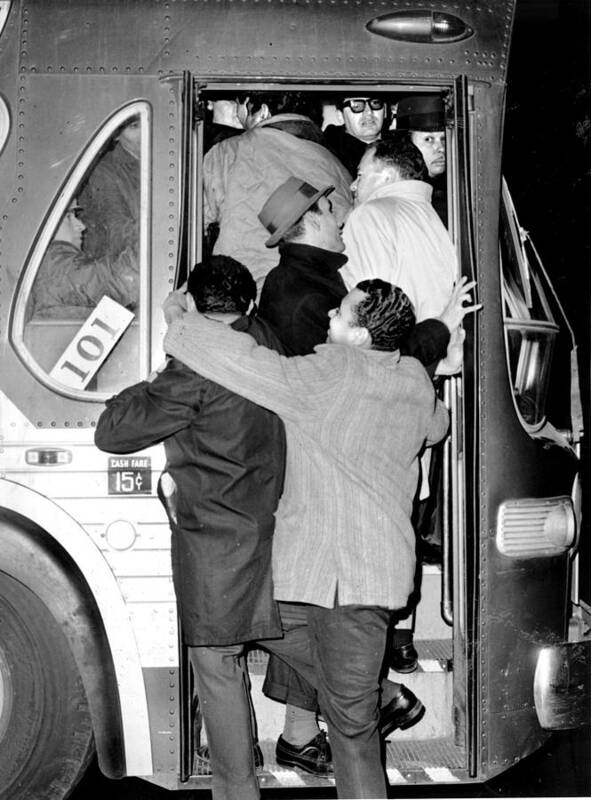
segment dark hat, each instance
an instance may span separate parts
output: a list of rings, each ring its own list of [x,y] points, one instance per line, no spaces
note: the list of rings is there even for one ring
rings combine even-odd
[[[397,103],[396,118],[396,130],[441,131],[445,129],[445,117],[443,101],[439,95],[414,95],[402,99]]]
[[[329,185],[319,190],[305,181],[294,176],[291,176],[273,192],[266,202],[258,215],[260,221],[272,235],[264,244],[268,247],[274,247],[285,233],[320,197],[328,195],[336,187]]]

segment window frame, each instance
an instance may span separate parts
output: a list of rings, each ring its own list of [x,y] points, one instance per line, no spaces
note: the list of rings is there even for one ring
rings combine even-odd
[[[150,252],[149,254],[151,162],[152,139],[151,135],[152,109],[148,100],[136,100],[115,111],[96,132],[82,154],[78,159],[56,197],[42,225],[28,257],[15,298],[10,325],[11,341],[19,357],[35,378],[54,393],[76,400],[88,402],[103,402],[123,387],[100,391],[70,387],[51,377],[40,365],[25,343],[26,309],[33,285],[46,252],[56,233],[61,220],[90,170],[93,163],[118,129],[134,116],[139,118],[142,132],[140,158],[140,191],[138,260],[140,291],[138,302],[138,374],[148,374],[150,362],[150,345],[149,310],[150,295],[149,274]]]
[[[503,330],[507,371],[513,404],[518,418],[525,430],[531,435],[539,433],[548,423],[546,405],[548,388],[547,383],[551,368],[555,342],[560,332],[560,327],[556,322],[540,276],[528,257],[516,212],[505,179],[502,181],[502,204],[500,226],[505,215],[507,219],[509,243],[515,255],[521,285],[510,286],[501,245],[502,230],[499,239],[499,263],[501,282],[503,309]],[[523,349],[524,343],[529,354],[540,350],[540,338],[545,335],[547,342],[544,370],[545,378],[543,411],[536,422],[527,422],[518,406],[516,394],[518,374],[531,367],[529,363],[523,364]],[[521,349],[517,360],[516,375],[512,370],[509,335],[511,331],[521,332]],[[534,291],[544,315],[544,319],[534,317]],[[511,310],[517,312],[515,316],[511,316]],[[532,341],[526,341],[529,335]]]

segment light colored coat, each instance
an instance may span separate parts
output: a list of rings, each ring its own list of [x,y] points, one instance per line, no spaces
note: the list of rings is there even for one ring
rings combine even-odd
[[[313,123],[300,115],[286,114],[275,116],[243,134],[229,138],[215,145],[206,155],[203,164],[205,225],[218,221],[220,230],[212,253],[229,255],[248,267],[256,280],[259,294],[266,274],[280,261],[277,248],[266,248],[265,243],[270,235],[257,216],[272,192],[291,176],[302,178],[319,189],[327,185],[335,185],[335,190],[330,196],[337,217],[342,223],[351,206],[350,175],[333,154],[320,144],[281,130],[281,123],[302,121],[302,130]]]
[[[376,189],[369,198],[351,212],[343,231],[345,250],[348,261],[340,271],[348,289],[367,278],[380,278],[403,289],[414,305],[417,322],[439,316],[449,299],[457,273],[456,253],[447,231],[431,204],[432,188],[429,184],[414,180],[403,180]]]

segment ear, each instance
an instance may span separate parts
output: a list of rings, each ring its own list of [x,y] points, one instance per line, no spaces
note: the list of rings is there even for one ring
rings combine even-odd
[[[344,116],[341,109],[336,108],[335,113],[336,124],[341,126],[345,124],[345,121]]]
[[[367,328],[356,326],[351,329],[351,343],[355,346],[366,349],[370,349],[372,343],[371,336]]]
[[[311,213],[308,211],[306,211],[302,218],[306,226],[315,230],[316,231],[320,230],[321,224],[320,218],[320,213]]]
[[[212,111],[214,107],[213,105],[213,101],[209,100],[207,102],[207,109],[210,111]]]
[[[383,183],[388,184],[397,182],[401,180],[400,175],[400,170],[396,167],[392,165],[389,165],[388,168],[383,171]]]

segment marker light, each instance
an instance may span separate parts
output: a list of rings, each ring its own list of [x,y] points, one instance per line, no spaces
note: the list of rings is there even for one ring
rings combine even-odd
[[[59,466],[68,464],[72,462],[72,455],[71,451],[58,448],[38,448],[25,450],[25,460],[28,465],[41,466]]]
[[[498,549],[503,555],[514,558],[526,558],[553,557],[567,551],[575,542],[576,522],[571,498],[566,495],[552,498],[523,498],[519,500],[508,500],[502,503],[499,509],[497,520],[496,543]]]
[[[371,32],[395,40],[435,44],[455,42],[465,39],[472,35],[474,31],[459,18],[446,13],[427,11],[397,11],[372,19],[365,27]]]

